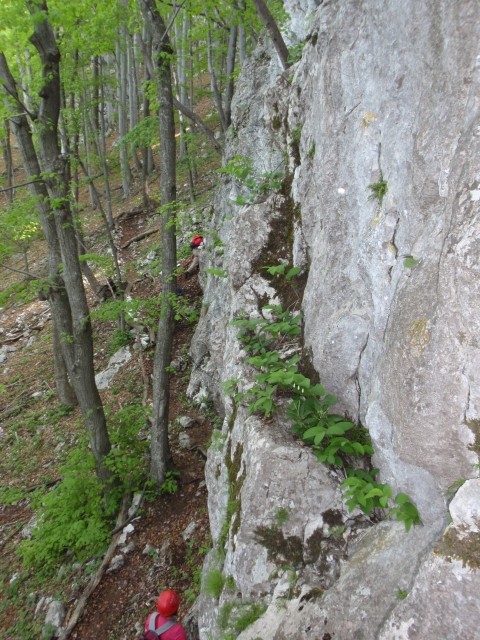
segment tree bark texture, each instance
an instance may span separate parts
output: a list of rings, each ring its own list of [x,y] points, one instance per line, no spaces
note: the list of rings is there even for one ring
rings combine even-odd
[[[33,142],[31,129],[25,113],[11,117],[12,127],[18,142],[25,170],[31,181],[29,187],[32,194],[38,196],[38,211],[43,232],[47,241],[48,251],[48,262],[49,284],[47,295],[52,313],[53,335],[60,337],[61,333],[60,324],[60,316],[70,317],[71,313],[67,298],[62,295],[65,286],[59,270],[61,262],[60,248],[53,216],[48,207],[48,193],[43,182],[38,179],[41,172]],[[62,352],[54,354],[55,377],[58,396],[61,403],[70,406],[76,405],[76,399],[68,378],[66,365]],[[17,87],[9,68],[4,54],[0,52],[0,76],[3,86],[16,103],[20,105]],[[54,351],[56,346],[54,341]]]
[[[160,158],[160,179],[162,254],[162,298],[161,313],[158,325],[153,377],[153,418],[151,444],[151,478],[160,485],[164,480],[166,471],[171,462],[171,456],[168,438],[168,426],[170,375],[167,369],[171,361],[174,327],[174,312],[171,299],[176,295],[176,236],[174,203],[176,199],[176,149],[174,115],[171,69],[171,47],[164,21],[158,11],[154,0],[139,0],[144,20],[150,24],[152,30],[159,102]]]
[[[110,445],[102,402],[96,386],[94,372],[92,327],[80,267],[74,223],[68,196],[68,159],[60,154],[58,135],[58,124],[60,104],[60,56],[55,37],[47,16],[46,2],[32,3],[28,6],[33,14],[39,11],[45,14],[45,20],[35,20],[35,28],[31,40],[39,54],[43,67],[43,85],[39,94],[41,99],[38,122],[39,161],[55,223],[62,261],[65,286],[71,313],[70,318],[62,316],[62,350],[72,384],[74,388],[90,438],[90,443],[96,462],[97,473],[103,484],[111,480],[111,474],[103,460],[110,450]]]

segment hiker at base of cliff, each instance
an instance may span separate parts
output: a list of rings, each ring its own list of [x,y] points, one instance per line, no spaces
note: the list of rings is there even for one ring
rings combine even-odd
[[[199,259],[201,250],[204,248],[205,244],[202,235],[195,235],[192,239],[190,243],[190,247],[192,251],[193,259],[191,263],[185,272],[185,278],[190,278],[199,267]]]
[[[183,626],[176,620],[176,616],[180,603],[179,598],[175,592],[171,590],[166,590],[161,593],[157,602],[157,611],[150,614],[146,621],[143,635],[141,636],[141,640],[188,640]]]

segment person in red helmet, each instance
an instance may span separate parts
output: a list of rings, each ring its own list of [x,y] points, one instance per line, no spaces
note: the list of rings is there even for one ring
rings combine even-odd
[[[203,237],[200,235],[195,235],[192,239],[190,243],[190,247],[192,251],[193,258],[189,266],[185,272],[185,277],[186,279],[190,278],[199,267],[199,262],[201,250],[204,248],[205,244]]]
[[[175,592],[171,590],[165,590],[160,595],[157,602],[157,612],[151,613],[146,620],[143,638],[161,638],[161,640],[188,640],[183,626],[175,619],[180,603],[179,598]]]

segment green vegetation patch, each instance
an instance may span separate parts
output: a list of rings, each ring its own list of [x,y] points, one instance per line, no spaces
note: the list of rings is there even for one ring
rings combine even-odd
[[[207,574],[204,579],[204,588],[205,594],[213,598],[218,599],[223,589],[225,583],[225,579],[221,570],[216,568],[212,568]]]
[[[300,355],[292,355],[292,348],[301,335],[301,315],[272,304],[263,306],[258,317],[239,317],[231,323],[239,329],[238,338],[247,355],[244,361],[256,370],[253,379],[254,384],[245,392],[238,391],[238,381],[231,381],[225,385],[236,401],[245,403],[251,412],[268,418],[279,409],[278,396],[291,398],[284,413],[292,422],[292,431],[309,445],[318,461],[342,469],[346,477],[341,486],[346,504],[351,512],[358,507],[363,513],[380,519],[387,515],[403,522],[408,532],[412,525],[422,523],[418,511],[408,494],[400,493],[393,497],[392,487],[375,480],[379,470],[370,468],[370,457],[374,452],[366,429],[343,416],[331,413],[331,409],[337,402],[336,397],[328,393],[320,383],[314,383],[299,370]]]
[[[276,526],[267,527],[262,525],[256,528],[254,534],[256,541],[261,545],[267,549],[267,554],[268,560],[277,564],[287,564],[298,567],[303,565],[303,542],[298,536],[285,536],[283,532]]]
[[[463,566],[472,569],[480,569],[480,536],[475,533],[467,531],[466,527],[456,527],[458,528],[449,527],[444,534],[442,538],[436,545],[434,549],[435,553],[445,557],[448,561],[458,560],[462,562]]]
[[[239,600],[236,600],[225,603],[220,609],[218,619],[218,624],[220,628],[224,633],[222,640],[235,640],[239,634],[250,626],[264,614],[267,608],[266,604],[249,602],[243,602]]]
[[[71,452],[66,463],[59,469],[64,480],[51,491],[38,499],[35,504],[38,519],[38,523],[33,531],[31,539],[23,541],[18,548],[26,567],[33,568],[41,574],[50,574],[58,568],[58,564],[69,555],[79,561],[83,561],[103,551],[106,547],[110,537],[112,511],[107,513],[102,495],[102,488],[95,474],[95,465],[93,457],[82,448],[77,448]]]

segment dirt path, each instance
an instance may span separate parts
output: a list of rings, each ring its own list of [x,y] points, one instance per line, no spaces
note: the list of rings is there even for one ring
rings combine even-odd
[[[100,638],[134,638],[152,609],[161,590],[171,588],[178,592],[182,602],[179,614],[180,620],[192,603],[199,585],[200,569],[210,539],[204,471],[204,458],[196,446],[206,449],[212,427],[207,419],[193,410],[182,406],[189,377],[181,373],[172,377],[170,399],[170,423],[174,425],[177,417],[188,416],[195,422],[186,433],[191,442],[188,450],[179,445],[180,428],[174,426],[169,433],[175,466],[179,473],[179,492],[173,495],[165,495],[146,503],[141,517],[132,522],[134,530],[125,541],[131,550],[125,557],[124,565],[113,572],[106,574],[89,600],[85,613],[70,637],[79,640],[96,640]],[[177,358],[188,349],[193,331],[190,326],[180,324],[176,328],[173,359]],[[125,243],[145,227],[144,221],[134,216],[123,218],[121,242]],[[177,283],[191,303],[202,294],[196,275],[187,281],[182,274]],[[147,279],[134,285],[133,295],[143,297],[159,292],[159,283]],[[134,244],[123,251],[122,259],[126,261],[134,259],[137,249]]]
[[[149,613],[154,608],[159,592],[165,588],[175,589],[181,597],[180,619],[194,600],[199,587],[201,567],[210,539],[204,471],[205,460],[197,445],[204,451],[208,445],[212,424],[186,401],[188,368],[172,375],[170,409],[170,442],[175,466],[178,471],[178,492],[172,495],[147,496],[139,515],[132,523],[133,529],[126,540],[127,552],[124,546],[118,549],[124,559],[120,567],[106,574],[89,599],[83,615],[70,637],[79,640],[97,640],[101,638],[134,640]],[[1,573],[6,585],[20,567],[14,548],[21,538],[20,530],[32,515],[30,504],[23,502],[16,506],[0,508]],[[42,377],[37,370],[26,371],[22,364],[28,335],[15,343],[19,351],[9,356],[8,367],[22,369],[22,384],[26,385],[28,402],[33,403],[31,391],[36,391],[51,365],[50,349],[39,349],[36,364],[42,368]],[[6,610],[2,609],[0,636],[6,640],[18,640],[26,635],[2,635],[3,630],[10,628],[20,620],[20,610],[32,616],[41,594],[34,594],[32,602],[11,599]],[[53,445],[42,435],[37,436],[43,438],[41,464],[23,477],[22,486],[29,486],[56,478],[57,472],[50,462]],[[72,576],[72,583],[54,596],[63,602],[69,616],[86,584],[85,566],[79,566],[77,575]],[[194,327],[181,320],[175,330],[173,357],[188,362],[188,351]],[[139,209],[138,215],[126,216],[121,223],[120,243],[124,243],[144,229],[149,222]],[[146,298],[160,294],[160,280],[150,277],[136,278],[133,271],[132,297]],[[193,306],[198,303],[202,293],[196,276],[186,280],[182,274],[178,281],[186,303]],[[107,359],[106,341],[110,338],[101,335],[102,328],[96,330],[97,369],[101,370]],[[146,250],[145,244],[132,243],[122,252],[122,261],[131,264]],[[33,303],[22,320],[26,325],[43,320],[45,304],[37,310],[38,303]],[[4,312],[4,331],[23,331],[23,326],[16,326],[17,308]],[[139,365],[132,360],[122,373],[122,382],[140,381]],[[154,347],[150,347],[141,355],[146,373],[151,375]],[[115,398],[119,407],[127,405],[132,397],[122,390]],[[175,419],[181,416],[192,418],[192,425],[187,429],[181,428]],[[179,441],[180,433],[191,441],[187,446]],[[24,410],[17,402],[11,404],[17,413]],[[35,621],[41,623],[45,615],[44,611],[35,617]],[[94,296],[90,294],[91,304],[95,306]],[[40,341],[43,335],[41,327],[38,333]]]

